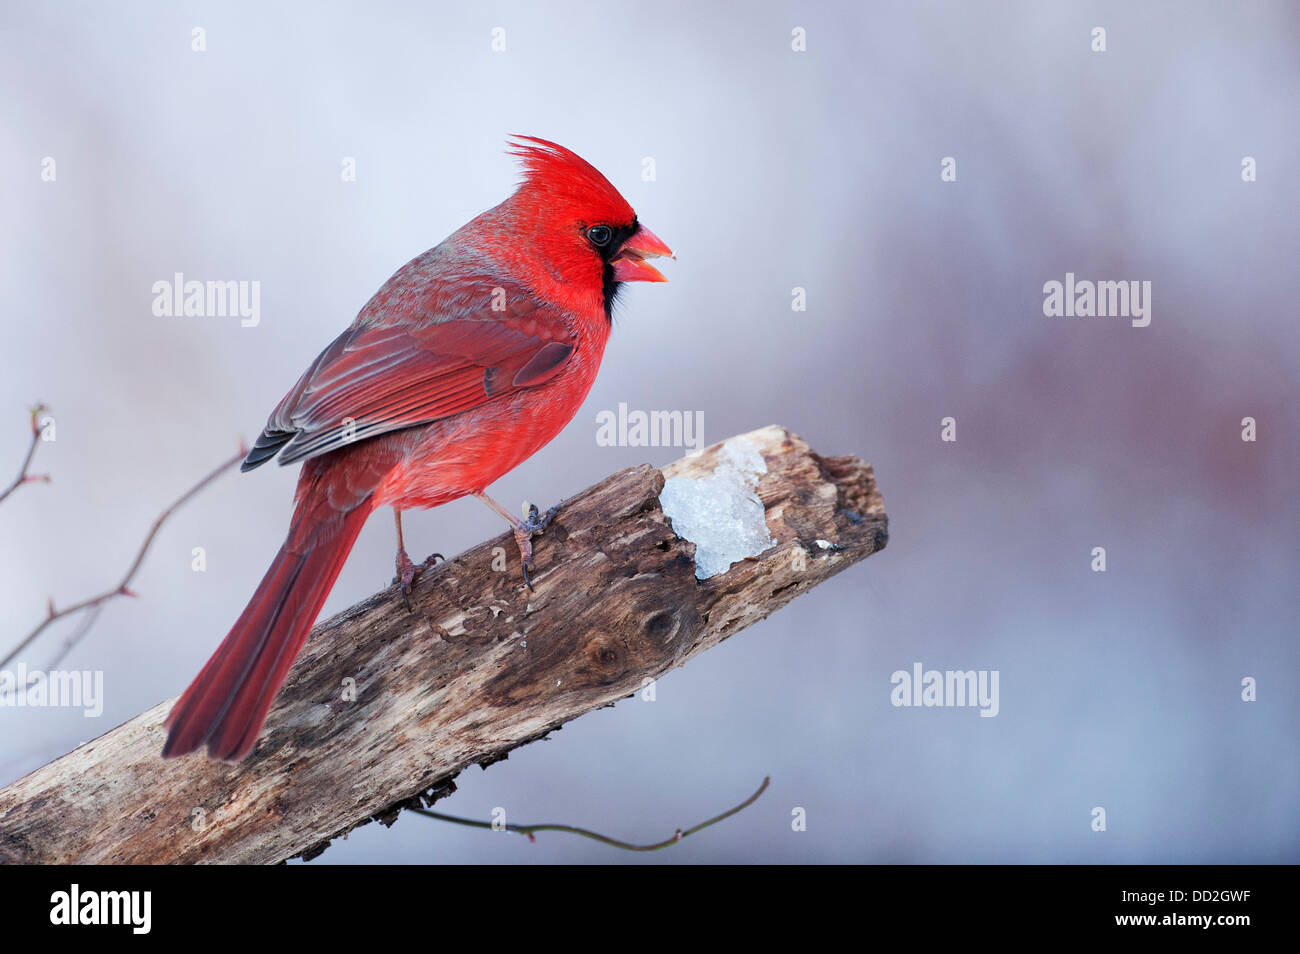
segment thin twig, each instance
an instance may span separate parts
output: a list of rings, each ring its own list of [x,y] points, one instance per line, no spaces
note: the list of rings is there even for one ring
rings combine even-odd
[[[41,437],[42,429],[39,423],[39,415],[49,409],[43,404],[39,403],[30,409],[31,421],[31,439],[25,456],[18,474],[14,479],[0,494],[0,503],[21,485],[32,482],[50,482],[49,474],[31,475],[27,473]]]
[[[47,627],[60,618],[93,608],[97,610],[100,605],[117,596],[136,596],[129,588],[130,583],[139,569],[158,531],[171,514],[183,505],[224,472],[240,462],[247,452],[241,441],[240,451],[207,475],[164,510],[153,523],[143,543],[123,578],[115,587],[60,610],[56,610],[52,599],[49,600],[47,617],[17,645],[0,663],[0,667],[5,666],[37,638]],[[87,631],[87,625],[81,627],[63,646],[57,659],[61,659]]]
[[[722,813],[687,830],[678,829],[673,836],[660,842],[646,845],[639,845],[611,838],[583,828],[556,824],[522,825],[508,824],[501,826],[488,822],[448,815],[421,808],[410,809],[424,816],[470,827],[510,831],[526,835],[530,841],[535,841],[535,833],[542,831],[556,831],[579,835],[624,850],[645,852],[658,850],[672,846],[685,838],[717,823],[741,811],[756,801],[769,785],[770,777],[765,777],[758,789],[746,800]]]
[[[104,607],[105,603],[100,602],[87,610],[82,616],[80,622],[73,631],[64,641],[55,655],[45,666],[45,672],[55,669],[72,649],[77,645],[95,623]]]

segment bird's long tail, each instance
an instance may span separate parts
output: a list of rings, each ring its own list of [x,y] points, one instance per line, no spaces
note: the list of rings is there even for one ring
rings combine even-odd
[[[367,496],[342,513],[329,507],[329,487],[309,481],[303,486],[287,538],[246,608],[221,645],[174,706],[167,720],[169,735],[163,751],[164,758],[186,755],[206,743],[210,757],[238,762],[252,750],[273,701],[331,589],[367,517],[374,508]]]

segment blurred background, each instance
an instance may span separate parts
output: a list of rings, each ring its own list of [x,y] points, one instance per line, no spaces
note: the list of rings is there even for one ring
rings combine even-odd
[[[889,548],[658,682],[656,702],[631,699],[584,717],[486,771],[468,770],[439,810],[486,819],[500,805],[514,822],[567,822],[631,840],[655,841],[737,803],[770,774],[772,789],[748,811],[665,852],[641,857],[559,834],[529,842],[404,815],[392,831],[370,824],[313,862],[1293,862],[1300,859],[1296,606],[1300,591],[1295,257],[1300,245],[1300,14],[1293,3],[659,3],[492,4],[0,3],[0,445],[0,478],[16,472],[28,439],[26,407],[46,401],[58,427],[33,464],[54,482],[22,487],[0,507],[0,600],[5,651],[42,618],[48,596],[64,606],[117,581],[159,510],[257,432],[280,397],[394,270],[512,191],[518,171],[503,149],[510,132],[556,139],[597,165],[677,254],[666,285],[627,288],[597,384],[576,420],[549,447],[493,487],[497,500],[555,502],[628,465],[672,461],[682,449],[598,446],[596,413],[629,409],[703,411],[707,442],[776,422],[827,454],[855,454],[874,464],[891,520]],[[297,467],[225,475],[166,524],[134,584],[141,598],[113,600],[62,667],[104,671],[105,713],[89,720],[76,710],[0,709],[0,782],[10,781],[184,689],[243,607],[286,531]],[[931,669],[998,669],[1001,713],[892,707],[890,674],[918,662]],[[1043,284],[1078,278],[1152,282],[1152,322],[1045,317]],[[153,284],[185,278],[261,282],[260,323],[153,315]],[[473,499],[406,518],[411,554],[455,553],[503,528]],[[380,513],[368,524],[324,610],[332,615],[390,583],[392,522]],[[77,622],[64,620],[21,657],[42,668]],[[940,441],[940,419],[952,416],[958,441]],[[956,159],[957,181],[940,181],[943,157]],[[1245,416],[1257,419],[1258,441],[1240,439]],[[1241,701],[1245,677],[1258,680],[1258,701]],[[1091,571],[1096,546],[1107,548],[1107,572]],[[1107,831],[1092,831],[1093,807],[1106,809]],[[192,549],[202,546],[208,570],[191,571]]]

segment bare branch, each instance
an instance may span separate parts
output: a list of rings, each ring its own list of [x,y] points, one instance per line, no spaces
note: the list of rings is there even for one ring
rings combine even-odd
[[[21,485],[32,482],[42,482],[49,483],[51,478],[48,474],[32,475],[27,473],[40,440],[42,428],[39,423],[39,415],[48,409],[46,405],[39,403],[30,409],[31,427],[31,439],[20,469],[17,476],[0,494],[0,503]]]
[[[888,518],[870,465],[854,457],[823,457],[785,429],[767,426],[658,468],[647,465],[622,470],[564,503],[548,530],[536,538],[534,590],[521,586],[517,564],[499,558],[516,552],[504,533],[426,571],[410,594],[411,612],[391,586],[315,627],[276,699],[257,747],[238,767],[202,757],[162,760],[166,717],[175,700],[164,702],[0,790],[0,863],[274,863],[298,856],[310,858],[366,821],[390,822],[406,808],[428,808],[453,789],[452,780],[470,765],[487,766],[590,712],[649,691],[656,680],[888,545]],[[708,551],[711,531],[665,512],[661,494],[672,502],[731,495],[716,506],[752,507],[769,535],[762,549],[701,580],[700,550]],[[536,826],[524,834],[567,827]]]
[[[139,569],[159,530],[169,517],[219,476],[239,463],[248,453],[241,441],[240,451],[203,478],[169,506],[156,518],[128,570],[117,585],[99,594],[80,601],[57,611],[52,598],[48,601],[47,615],[0,663],[0,667],[5,666],[32,643],[44,630],[57,620],[90,609],[87,621],[64,643],[51,666],[61,660],[85,634],[104,603],[117,596],[137,596],[128,587]]]
[[[656,851],[676,844],[685,838],[740,812],[752,804],[763,794],[770,782],[770,777],[765,777],[758,789],[746,800],[716,816],[685,830],[677,829],[674,835],[659,842],[641,845],[615,839],[583,828],[559,824],[518,825],[507,823],[500,829],[525,835],[535,843],[535,832],[552,831],[569,833],[592,839],[619,849],[642,852]],[[494,829],[493,823],[443,814],[422,808],[410,808],[413,812],[431,818],[471,827]]]

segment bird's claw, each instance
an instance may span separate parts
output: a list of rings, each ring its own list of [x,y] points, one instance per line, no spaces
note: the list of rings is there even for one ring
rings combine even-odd
[[[548,527],[560,509],[560,505],[552,506],[544,516],[539,517],[539,512],[536,504],[530,504],[527,520],[521,522],[520,529],[528,530],[530,534],[541,533]]]
[[[518,521],[514,529],[514,535],[521,555],[524,584],[531,593],[534,589],[529,573],[533,568],[532,551],[532,536],[546,530],[560,509],[560,505],[552,506],[544,515],[540,515],[537,506],[529,503],[527,519]]]
[[[439,553],[432,554],[421,563],[417,565],[412,562],[403,550],[398,552],[397,561],[398,574],[392,581],[394,585],[400,585],[403,601],[408,613],[412,611],[409,597],[415,581],[421,573],[433,566],[441,559],[445,562],[445,557]]]

